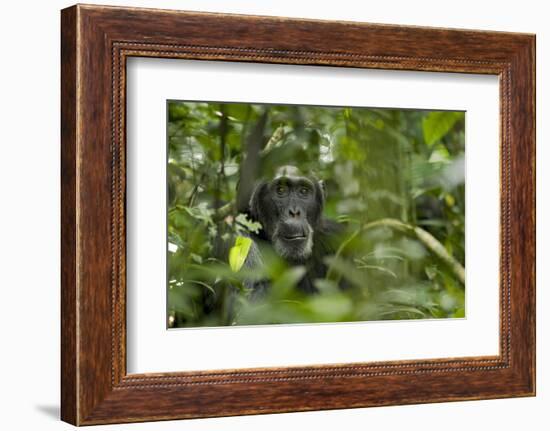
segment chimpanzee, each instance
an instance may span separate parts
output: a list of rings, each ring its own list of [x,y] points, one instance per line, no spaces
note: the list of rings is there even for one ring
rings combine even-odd
[[[259,245],[269,245],[281,257],[291,265],[304,265],[307,272],[296,287],[304,293],[317,293],[314,281],[326,277],[327,267],[323,260],[325,256],[334,254],[336,250],[338,235],[342,230],[342,225],[322,217],[325,200],[325,188],[323,182],[311,175],[303,175],[295,166],[284,166],[277,169],[273,179],[260,181],[253,190],[249,205],[249,215],[263,226],[260,232],[252,237],[254,241],[246,260],[245,265],[251,269],[263,263]],[[270,286],[265,282],[252,282],[247,285],[253,290],[253,295],[260,294]]]

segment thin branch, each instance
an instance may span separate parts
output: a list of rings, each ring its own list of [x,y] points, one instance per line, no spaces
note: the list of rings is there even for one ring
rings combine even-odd
[[[216,222],[223,219],[229,215],[233,214],[236,210],[234,202],[230,202],[216,209],[213,218]]]
[[[424,229],[410,225],[395,219],[386,218],[369,223],[363,226],[362,230],[368,230],[380,227],[389,227],[415,237],[429,250],[445,264],[457,277],[463,285],[465,282],[465,269],[445,248],[436,238]]]
[[[262,151],[262,154],[267,153],[270,151],[283,139],[284,135],[284,126],[280,125],[274,132],[271,137]]]
[[[389,218],[385,218],[368,223],[353,232],[349,238],[341,244],[336,253],[335,258],[339,257],[347,245],[362,232],[381,227],[387,227],[404,233],[410,236],[416,237],[427,249],[444,263],[463,284],[465,283],[465,269],[445,248],[435,237],[425,230],[419,227],[416,227],[398,220]],[[327,278],[331,277],[333,273],[332,266],[327,273]]]

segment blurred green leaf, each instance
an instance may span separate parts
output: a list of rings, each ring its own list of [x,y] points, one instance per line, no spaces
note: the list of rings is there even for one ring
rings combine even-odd
[[[430,163],[450,163],[450,154],[446,147],[443,145],[435,145],[433,150],[428,161]]]
[[[340,293],[324,296],[317,296],[313,298],[308,302],[308,306],[311,311],[318,316],[322,316],[322,320],[327,321],[339,321],[343,320],[351,313],[353,306],[351,299]]]
[[[278,276],[274,281],[272,288],[274,296],[278,298],[283,297],[294,287],[295,287],[305,274],[306,270],[305,266],[294,266],[287,269]]]
[[[429,113],[423,120],[422,124],[425,142],[428,146],[432,146],[436,142],[446,135],[459,119],[464,118],[464,112],[446,111],[435,111]]]

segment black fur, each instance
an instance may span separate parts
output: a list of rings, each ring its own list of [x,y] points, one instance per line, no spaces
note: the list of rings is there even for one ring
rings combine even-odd
[[[325,277],[328,270],[323,258],[336,252],[338,235],[342,230],[341,224],[323,218],[325,195],[323,183],[311,175],[305,176],[292,166],[284,166],[277,171],[274,179],[259,182],[253,191],[249,206],[250,217],[262,224],[262,231],[252,237],[254,242],[246,262],[246,267],[253,268],[263,264],[261,246],[270,246],[291,265],[304,265],[307,272],[296,287],[304,293],[316,293],[317,289],[314,285],[314,281]],[[247,286],[253,290],[253,296],[262,295],[269,286],[268,283],[254,281]]]

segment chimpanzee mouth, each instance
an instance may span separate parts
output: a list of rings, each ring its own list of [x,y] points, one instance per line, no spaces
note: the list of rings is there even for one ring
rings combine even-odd
[[[306,238],[307,237],[303,234],[293,234],[295,235],[291,235],[283,236],[283,239],[287,241],[296,241],[305,240]]]
[[[313,240],[312,230],[307,226],[295,226],[281,225],[282,229],[275,232],[273,244],[276,252],[282,257],[292,262],[304,262],[311,256]]]

